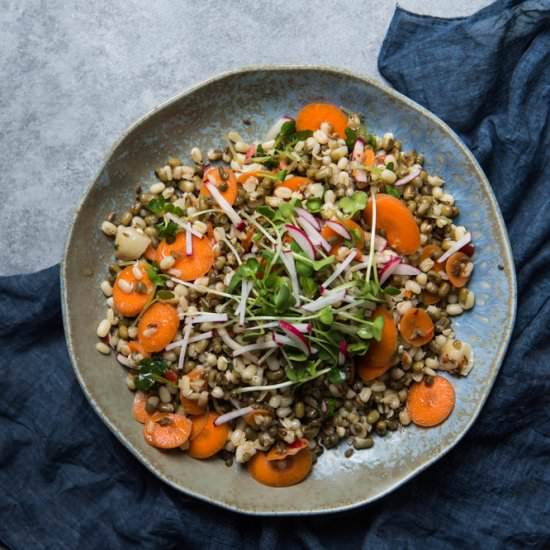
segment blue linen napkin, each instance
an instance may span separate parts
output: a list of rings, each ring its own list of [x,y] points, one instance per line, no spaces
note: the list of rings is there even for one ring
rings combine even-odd
[[[438,114],[460,134],[487,172],[508,226],[518,273],[519,309],[512,343],[493,390],[479,418],[464,440],[438,463],[381,501],[352,512],[320,517],[294,518],[249,518],[189,498],[157,480],[114,438],[88,405],[70,367],[62,330],[57,266],[35,274],[0,278],[0,347],[2,351],[0,391],[0,541],[11,549],[142,548],[410,548],[541,548],[550,546],[550,406],[549,401],[550,297],[550,233],[549,200],[550,2],[542,0],[510,1],[499,1],[471,17],[447,20],[415,15],[397,7],[379,58],[380,73],[396,88]]]

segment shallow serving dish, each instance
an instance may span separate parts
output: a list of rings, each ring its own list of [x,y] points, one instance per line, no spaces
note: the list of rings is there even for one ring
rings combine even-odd
[[[63,314],[68,347],[77,378],[95,410],[124,445],[157,476],[175,488],[202,499],[236,511],[255,514],[306,514],[339,511],[377,500],[427,467],[451,449],[472,425],[488,395],[502,361],[512,330],[516,306],[515,273],[506,229],[489,183],[471,153],[442,121],[412,101],[373,80],[334,69],[319,67],[257,67],[229,73],[208,81],[159,106],[132,126],[114,147],[80,204],[68,239],[62,273]],[[476,249],[474,274],[470,287],[477,296],[476,308],[454,321],[458,337],[472,344],[476,365],[467,378],[456,381],[457,405],[449,420],[439,427],[427,430],[412,427],[392,433],[369,450],[355,453],[349,460],[343,456],[344,448],[324,452],[308,480],[291,488],[273,489],[260,485],[237,466],[228,469],[221,460],[196,461],[180,453],[161,453],[144,442],[141,426],[131,416],[132,395],[126,388],[124,371],[110,358],[95,352],[95,329],[104,312],[98,283],[104,279],[113,247],[98,228],[110,211],[119,211],[132,201],[136,185],[153,182],[153,169],[163,164],[170,155],[187,159],[191,147],[198,144],[203,150],[223,143],[223,134],[234,128],[248,139],[260,138],[277,118],[285,113],[296,113],[302,105],[317,100],[325,100],[362,113],[370,129],[377,133],[394,132],[406,150],[413,148],[425,154],[428,170],[443,177],[462,211],[459,220],[471,230]],[[245,127],[243,118],[252,122]]]

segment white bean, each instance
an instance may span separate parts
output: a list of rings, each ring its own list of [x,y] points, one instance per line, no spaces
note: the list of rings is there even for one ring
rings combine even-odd
[[[107,336],[111,328],[111,324],[108,319],[103,319],[99,324],[97,328],[97,335],[99,338],[103,338]]]

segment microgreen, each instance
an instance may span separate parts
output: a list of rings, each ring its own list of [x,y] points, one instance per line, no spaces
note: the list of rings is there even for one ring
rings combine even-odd
[[[148,277],[152,284],[157,287],[164,286],[168,278],[167,276],[160,273],[158,266],[155,264],[146,264],[146,272]]]
[[[400,189],[392,185],[386,185],[384,189],[386,194],[399,198],[401,197],[401,193]]]
[[[338,204],[345,214],[351,217],[357,212],[366,208],[368,200],[366,192],[361,191],[357,191],[350,197],[345,197],[341,198]]]
[[[314,214],[321,212],[322,203],[321,199],[317,198],[312,198],[314,199],[308,199],[305,203],[306,209],[310,212]]]

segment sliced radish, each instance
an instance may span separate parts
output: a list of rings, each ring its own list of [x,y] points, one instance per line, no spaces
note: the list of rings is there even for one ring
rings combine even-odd
[[[294,305],[299,306],[300,302],[300,288],[294,259],[293,255],[291,251],[284,251],[281,257],[288,273],[290,278],[293,294],[296,304]]]
[[[277,347],[277,343],[273,341],[266,341],[268,342],[263,342],[252,344],[245,346],[239,346],[238,349],[234,350],[232,355],[235,357],[248,353],[267,349]]]
[[[210,339],[213,337],[214,333],[213,331],[208,331],[202,334],[189,338],[188,342],[189,344],[201,341],[202,340]]]
[[[256,146],[257,145],[253,144],[248,149],[245,154],[245,159],[246,163],[248,161],[255,155],[256,151]]]
[[[387,244],[387,240],[382,237],[375,235],[375,239],[374,243],[375,249],[376,251],[381,252],[386,248]],[[365,237],[366,241],[370,243],[371,233],[365,232]]]
[[[181,345],[180,352],[178,360],[178,370],[182,370],[184,366],[184,361],[189,340],[192,328],[192,324],[187,324],[184,329],[184,336],[182,342],[181,340]]]
[[[191,317],[188,318],[188,322],[194,324],[207,323],[224,322],[228,321],[228,315],[225,313],[202,313],[202,314]]]
[[[400,186],[404,185],[408,183],[417,177],[421,174],[421,169],[417,168],[415,170],[406,176],[398,180],[393,184],[396,186]]]
[[[298,222],[302,227],[304,231],[312,243],[316,246],[321,246],[327,252],[331,251],[331,246],[316,228],[303,218],[299,217]]]
[[[327,278],[321,286],[321,293],[323,293],[334,280],[343,273],[357,255],[357,249],[352,249],[345,259],[337,265],[337,267],[330,277]]]
[[[293,120],[292,118],[287,116],[283,116],[282,118],[278,119],[268,131],[265,137],[265,141],[269,141],[275,139],[280,132],[284,124]]]
[[[408,276],[415,276],[421,273],[421,271],[417,268],[413,266],[406,264],[400,263],[393,272],[393,274],[397,275]]]
[[[223,211],[230,219],[239,231],[241,231],[244,229],[245,225],[242,219],[229,203],[223,196],[217,188],[215,184],[215,180],[213,178],[209,178],[209,181],[205,183],[207,189]]]
[[[296,340],[288,336],[279,334],[274,332],[273,337],[274,342],[279,346],[286,346],[295,347],[303,351],[302,347],[298,344]],[[310,347],[308,353],[313,354],[317,353],[317,349],[313,347]]]
[[[246,312],[246,302],[254,284],[250,281],[243,281],[241,287],[241,300],[235,312],[235,314],[239,316],[239,323],[241,326],[244,325],[245,316]]]
[[[394,273],[401,261],[399,257],[395,257],[390,260],[385,264],[382,267],[380,275],[380,286]]]
[[[304,219],[317,230],[321,230],[321,225],[318,219],[309,212],[306,210],[302,208],[296,208],[296,212],[298,216]]]
[[[340,366],[344,365],[348,353],[348,349],[347,344],[345,340],[341,340],[339,345],[338,362]]]
[[[347,240],[351,240],[353,238],[352,237],[349,231],[340,223],[335,221],[329,220],[324,223],[329,227],[329,228],[342,237]]]
[[[283,321],[279,321],[279,326],[286,334],[289,338],[295,342],[296,346],[309,356],[310,351],[310,347],[308,342],[301,331],[296,327],[290,323]]]
[[[218,426],[231,421],[235,419],[246,415],[254,411],[254,408],[250,406],[241,408],[231,411],[220,416],[214,421],[214,425]]]
[[[352,153],[352,160],[354,161],[361,162],[363,161],[364,153],[364,149],[365,143],[362,138],[358,137],[356,141],[353,148]]]
[[[437,261],[438,263],[442,263],[446,261],[450,256],[457,252],[467,244],[471,241],[471,233],[467,233],[447,250]]]
[[[344,299],[346,292],[345,288],[337,291],[329,292],[325,293],[325,295],[318,299],[303,306],[302,305],[302,309],[306,311],[315,312],[320,310],[327,306],[332,305],[341,301]]]
[[[285,228],[289,234],[308,257],[309,259],[314,260],[315,258],[315,249],[313,244],[307,235],[299,228],[294,225],[290,224],[286,224]]]
[[[186,236],[186,255],[190,257],[193,253],[192,238],[193,236],[189,228],[186,228],[186,232],[185,230]]]

